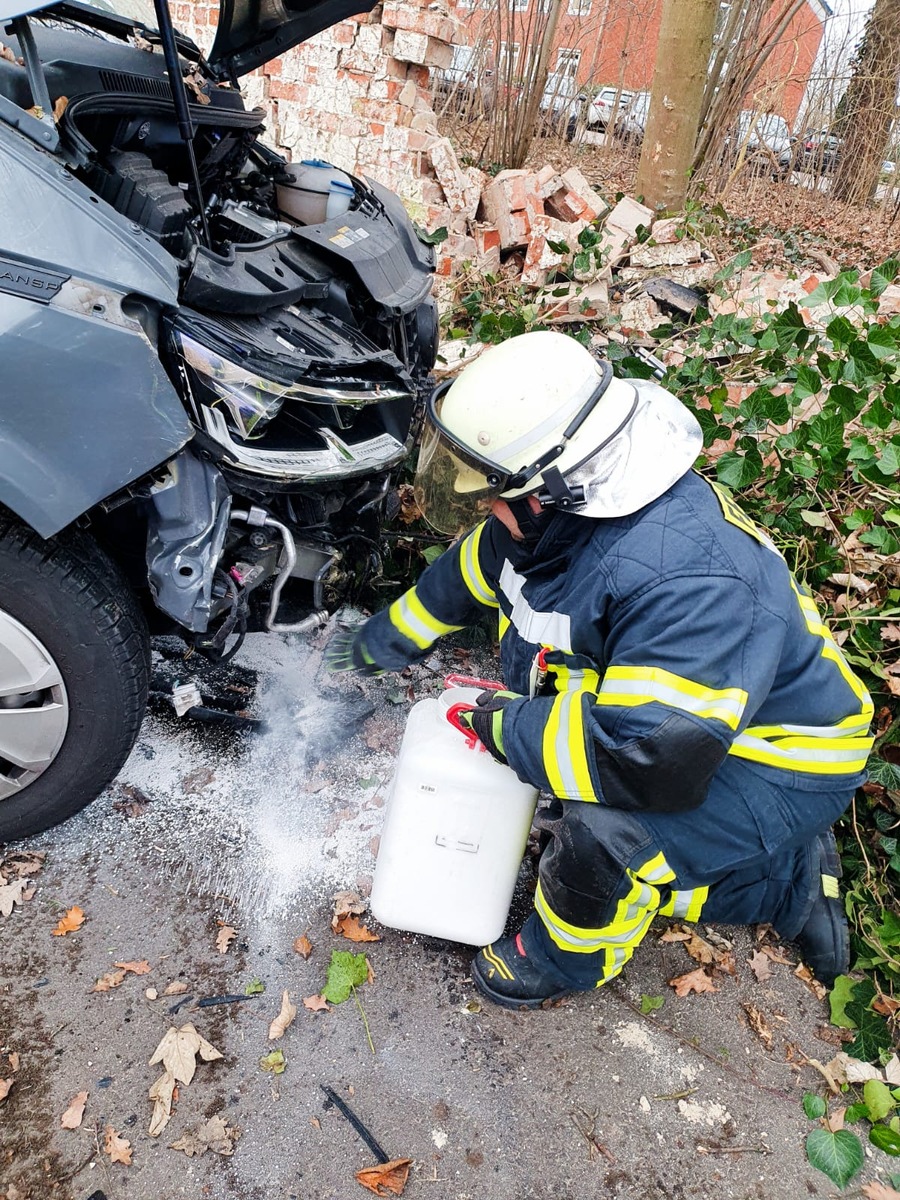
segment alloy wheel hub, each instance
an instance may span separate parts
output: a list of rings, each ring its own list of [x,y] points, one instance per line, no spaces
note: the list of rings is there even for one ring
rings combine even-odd
[[[50,766],[61,748],[69,724],[69,706],[60,668],[37,636],[0,608],[0,801],[16,796]]]

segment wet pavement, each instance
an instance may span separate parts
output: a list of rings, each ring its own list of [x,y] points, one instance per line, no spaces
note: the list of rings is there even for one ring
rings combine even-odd
[[[239,698],[266,727],[255,733],[179,720],[158,700],[120,777],[86,812],[23,846],[48,853],[34,897],[0,920],[0,1076],[15,1080],[0,1108],[0,1194],[12,1200],[226,1200],[339,1200],[366,1195],[353,1176],[376,1157],[321,1089],[334,1088],[390,1156],[414,1160],[404,1195],[411,1200],[579,1200],[589,1196],[650,1200],[716,1196],[776,1200],[836,1194],[833,1185],[805,1162],[803,1091],[820,1091],[821,1078],[804,1060],[832,1058],[826,1005],[783,963],[761,984],[749,968],[753,930],[718,929],[734,943],[736,974],[717,973],[715,993],[677,997],[666,981],[697,967],[682,945],[651,934],[619,981],[530,1015],[503,1011],[479,1000],[468,973],[471,950],[387,929],[379,942],[356,947],[331,932],[332,895],[342,889],[368,891],[393,761],[412,700],[439,691],[444,671],[466,669],[468,659],[452,652],[405,677],[362,681],[323,674],[320,635],[309,641],[253,636],[217,687]],[[158,1138],[149,1137],[150,1089],[161,1069],[148,1063],[168,1028],[189,1023],[221,1053],[178,1089],[171,1120]],[[365,950],[374,976],[353,999],[322,1013],[308,1010],[301,1001],[322,991],[332,950]],[[240,1132],[232,1155],[188,1156],[170,1146],[194,1125],[215,1115]],[[145,960],[151,968],[104,993],[91,989],[116,963]],[[286,988],[299,1010],[279,1042],[266,1037]],[[132,1164],[112,1163],[102,1148],[109,1125],[131,1144]],[[528,859],[521,875],[510,925],[527,913],[534,868]],[[60,1116],[80,1091],[89,1092],[83,1122],[74,1130],[61,1129]],[[77,904],[87,916],[81,928],[63,937],[50,935],[63,913]],[[187,665],[157,655],[158,679],[190,677]],[[885,1176],[891,1160],[877,1154],[854,1183]],[[265,1073],[258,1061],[276,1047],[284,1051],[284,1073]],[[237,932],[224,953],[215,946],[225,924]],[[770,1044],[753,1031],[754,1010],[765,1018]],[[314,948],[306,960],[292,946],[304,933]],[[664,997],[663,1006],[642,1014],[642,997]],[[202,1006],[199,1001],[229,995],[245,999]],[[266,990],[245,997],[255,980]],[[187,990],[163,996],[173,982]]]

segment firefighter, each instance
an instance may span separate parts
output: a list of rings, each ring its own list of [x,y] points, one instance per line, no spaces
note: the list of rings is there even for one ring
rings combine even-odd
[[[372,672],[399,669],[426,656],[436,638],[488,616],[496,620],[506,692],[486,692],[465,720],[492,756],[553,798],[541,821],[548,842],[540,860],[534,910],[519,933],[481,949],[472,963],[475,983],[490,999],[509,1008],[530,1008],[567,993],[600,986],[619,973],[658,914],[693,922],[766,923],[797,944],[810,969],[827,985],[848,968],[848,932],[838,893],[840,865],[831,828],[865,778],[872,704],[805,590],[797,584],[773,542],[744,515],[726,492],[690,470],[702,443],[698,423],[676,398],[652,381],[618,379],[575,340],[554,332],[533,332],[491,348],[430,398],[415,487],[430,522],[448,533],[470,530],[433,562],[405,595],[331,646],[332,666]]]

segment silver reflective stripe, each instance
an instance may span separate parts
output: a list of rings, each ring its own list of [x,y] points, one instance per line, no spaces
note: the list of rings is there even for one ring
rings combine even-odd
[[[652,870],[641,869],[641,878],[653,882],[664,882],[674,878],[674,873],[665,861],[659,866]]]
[[[599,697],[601,703],[604,695],[631,695],[651,698],[659,702],[688,712],[709,714],[719,710],[732,716],[736,728],[744,711],[745,701],[716,694],[704,696],[696,696],[685,691],[665,684],[659,681],[644,678],[628,679],[617,677],[611,680],[604,680],[600,690]]]
[[[674,900],[671,915],[677,918],[685,918],[687,915],[696,894],[696,889],[681,891],[676,891],[673,896]]]
[[[870,718],[863,714],[853,721],[843,725],[833,726],[808,726],[787,724],[776,726],[762,726],[758,728],[767,728],[778,729],[777,733],[773,732],[771,736],[788,735],[823,738],[845,738],[867,733],[871,722]],[[753,737],[753,726],[744,731]]]
[[[581,704],[581,696],[576,693],[566,693],[558,696],[553,703],[558,708],[558,725],[553,750],[556,761],[555,765],[563,784],[563,795],[576,800],[580,795],[570,749],[570,711],[573,703]]]
[[[637,899],[628,906],[623,918],[624,921],[630,921],[636,919],[640,912],[647,909],[654,897],[656,889],[652,888],[648,885],[641,883],[640,886],[641,890]]]
[[[569,615],[555,611],[543,612],[533,609],[522,593],[526,578],[517,573],[510,562],[505,560],[500,576],[500,587],[512,606],[510,620],[522,638],[528,643],[547,646],[571,653],[571,619]]]
[[[608,947],[628,947],[638,942],[656,914],[655,909],[648,912],[632,929],[620,934],[610,935],[600,931],[592,935],[578,935],[558,925],[544,903],[536,896],[536,907],[541,919],[557,942],[582,950],[598,950]]]
[[[754,737],[744,733],[733,740],[731,752],[743,748],[752,754],[778,759],[793,765],[807,762],[856,763],[867,755],[867,746],[862,744],[844,749],[836,749],[801,747],[785,747],[777,743]]]

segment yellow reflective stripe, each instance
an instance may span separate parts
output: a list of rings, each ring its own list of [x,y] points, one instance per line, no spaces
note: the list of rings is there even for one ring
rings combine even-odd
[[[465,538],[460,545],[459,561],[462,578],[469,591],[477,602],[488,607],[499,607],[494,590],[489,586],[480,565],[479,554],[480,541],[486,524],[482,523]]]
[[[611,666],[605,674],[597,699],[599,705],[622,707],[635,707],[654,702],[686,711],[703,718],[719,720],[732,730],[737,729],[748,700],[748,692],[739,688],[715,689],[657,667],[635,666]]]
[[[720,505],[724,517],[727,521],[752,537],[760,544],[779,556],[783,557],[771,538],[759,528],[717,484],[711,483],[712,488]]]
[[[864,770],[875,737],[853,738],[788,737],[770,741],[755,737],[749,729],[734,740],[728,752],[737,757],[779,768],[826,775],[853,774]]]
[[[500,957],[493,950],[492,944],[483,948],[483,952],[486,958],[497,971],[501,978],[511,981],[514,977],[512,973]]]
[[[693,889],[676,890],[666,908],[666,914],[690,922],[695,922],[699,919],[703,905],[708,897],[709,887],[698,887]]]
[[[874,705],[864,685],[852,670],[834,639],[830,629],[824,624],[813,599],[803,594],[791,574],[790,579],[791,586],[798,601],[808,631],[815,636],[821,637],[823,641],[821,652],[822,656],[835,664],[838,668],[844,680],[860,702],[861,710],[859,716],[869,723],[874,713]]]
[[[510,619],[498,608],[498,634],[499,640],[501,640],[511,625]]]
[[[589,770],[581,691],[558,694],[554,699],[544,729],[542,743],[542,755],[551,789],[556,796],[593,802],[597,800]]]
[[[547,663],[547,672],[556,676],[554,683],[554,690],[559,693],[576,693],[596,695],[600,684],[600,676],[598,672],[590,669],[570,668],[563,664],[555,664]]]
[[[397,630],[420,649],[426,649],[440,636],[464,627],[448,624],[439,620],[428,612],[416,593],[415,589],[411,589],[389,607],[389,619]]]
[[[744,732],[758,738],[769,739],[796,735],[816,738],[849,737],[858,734],[865,734],[868,730],[871,720],[864,714],[860,715],[854,714],[832,726],[790,725],[748,726]]]
[[[620,969],[642,937],[657,911],[659,892],[652,888],[653,903],[642,911],[628,926],[608,925],[598,929],[576,926],[567,922],[555,914],[547,902],[539,883],[535,895],[535,909],[555,944],[566,952],[591,954],[607,949],[608,968]],[[620,956],[622,951],[626,952],[624,957]],[[604,973],[604,977],[608,978],[610,974]]]
[[[636,870],[636,874],[642,879],[652,883],[668,883],[675,879],[675,874],[667,862],[661,851]]]
[[[834,899],[839,899],[839,884],[837,878],[830,875],[822,874],[821,878],[823,893],[826,897]]]

